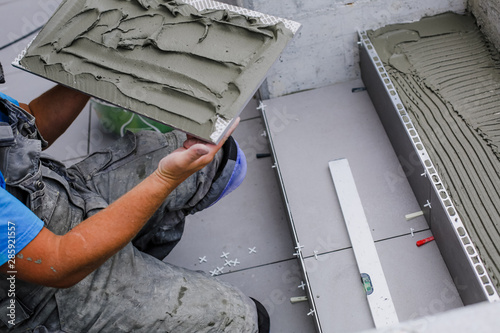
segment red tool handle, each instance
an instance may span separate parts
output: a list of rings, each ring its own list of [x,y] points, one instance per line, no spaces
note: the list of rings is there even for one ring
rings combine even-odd
[[[430,236],[430,237],[420,240],[416,242],[417,247],[419,247],[429,242],[434,240],[434,236]]]

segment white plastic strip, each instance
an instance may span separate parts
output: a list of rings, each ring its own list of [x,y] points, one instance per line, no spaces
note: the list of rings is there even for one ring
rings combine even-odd
[[[398,323],[399,322],[393,302],[377,252],[365,214],[357,190],[351,170],[347,159],[341,159],[329,162],[329,166],[331,174],[336,190],[357,263],[361,276],[361,280],[364,286],[366,293],[373,320],[376,328],[387,327]]]

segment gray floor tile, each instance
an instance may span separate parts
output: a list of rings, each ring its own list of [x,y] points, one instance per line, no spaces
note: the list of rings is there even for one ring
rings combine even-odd
[[[241,120],[245,120],[253,118],[260,117],[260,111],[256,109],[259,105],[259,101],[258,101],[256,96],[253,96],[251,100],[250,100],[242,111],[240,115]]]
[[[427,229],[426,231],[416,232],[413,237],[408,235],[387,240],[376,242],[376,246],[400,321],[405,321],[446,311],[463,306],[456,287],[440,254],[436,242],[430,242],[420,247],[416,247],[416,241],[426,238],[433,234]]]
[[[114,142],[119,136],[115,133],[111,133],[102,126],[95,111],[90,106],[90,123],[89,146],[89,153],[92,153],[100,149],[108,146]]]
[[[389,141],[366,92],[351,93],[352,88],[362,86],[362,81],[353,81],[264,101],[269,125],[292,214],[300,243],[305,246],[304,250],[306,255],[311,255],[314,250],[324,252],[349,247],[350,243],[328,167],[328,162],[340,158],[347,158],[351,167],[358,191],[375,240],[409,233],[411,228],[421,230],[429,228],[423,218],[406,221],[405,215],[420,210]]]
[[[314,333],[315,329],[312,317],[308,316],[309,308],[308,302],[303,302],[292,304],[290,301],[290,297],[303,296],[304,292],[298,286],[302,281],[298,264],[296,260],[287,260],[287,261],[227,274],[220,276],[221,280],[225,281],[237,286],[246,294],[258,300],[265,306],[271,317],[271,332],[276,333]]]
[[[56,10],[61,1],[62,0],[40,0],[36,1],[28,0],[18,0],[14,1],[4,1],[0,2],[0,25],[2,29],[2,33],[0,36],[0,47],[1,47],[19,38],[28,34],[44,25]],[[28,37],[24,42],[24,45],[19,49],[20,45],[15,46],[16,53],[18,53],[27,45],[28,41],[34,37]]]
[[[317,261],[314,257],[305,259],[306,266],[317,313],[323,332],[353,332],[374,327],[367,301],[360,280],[360,275],[352,249],[348,249],[326,254],[319,255]]]
[[[82,111],[72,124],[45,152],[68,164],[74,163],[89,154],[89,106],[87,105]]]
[[[259,137],[263,130],[261,119],[252,119],[241,122],[234,134],[235,139],[239,142],[247,157],[248,170],[245,180],[235,191],[213,206],[188,218],[183,239],[167,258],[168,262],[191,269],[203,270],[208,272],[225,264],[221,257],[223,251],[230,253],[230,260],[238,259],[241,264],[231,267],[226,267],[225,272],[243,269],[291,258],[294,250],[276,179],[271,166],[271,158],[260,159],[254,158],[255,150],[249,143],[253,137]],[[208,262],[199,263],[199,257],[207,256]],[[249,248],[256,248],[257,253],[250,253]]]
[[[421,247],[415,247],[416,240],[425,238],[431,235],[430,231],[422,231],[410,236],[402,236],[387,240],[376,242],[376,247],[400,322],[442,312],[463,306],[455,286],[440,255],[435,242],[429,243]],[[319,318],[324,332],[354,332],[370,328],[374,326],[366,297],[360,281],[360,275],[352,249],[347,249],[317,256],[317,260],[313,257],[305,258],[306,266]]]

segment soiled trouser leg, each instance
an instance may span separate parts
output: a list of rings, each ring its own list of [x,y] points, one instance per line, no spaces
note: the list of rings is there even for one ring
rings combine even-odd
[[[236,288],[201,273],[191,271],[170,265],[140,251],[130,244],[100,268],[74,287],[57,291],[56,298],[62,330],[70,332],[240,332],[257,332],[257,316],[255,306],[251,300]]]
[[[160,258],[167,254],[180,238],[185,214],[196,206],[209,190],[221,157],[219,153],[214,162],[188,179],[173,192],[135,240],[110,259],[101,267],[75,286],[64,290],[59,290],[55,293],[62,331],[96,332],[257,332],[257,316],[254,302],[237,289],[204,274],[175,267],[157,259],[146,253],[151,252]],[[92,155],[69,170],[70,174],[76,177],[76,187],[86,187],[111,203],[156,169],[159,160],[182,144],[184,136],[179,133],[160,135],[149,131],[136,135],[128,135],[107,150]]]

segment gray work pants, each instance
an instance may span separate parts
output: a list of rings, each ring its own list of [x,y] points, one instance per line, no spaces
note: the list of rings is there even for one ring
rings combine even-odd
[[[203,273],[191,271],[170,265],[161,260],[171,251],[182,235],[185,214],[205,208],[199,204],[209,191],[222,154],[218,154],[212,163],[183,182],[167,199],[133,241],[75,286],[65,289],[43,287],[17,280],[16,293],[16,325],[8,329],[6,323],[0,321],[0,331],[71,332],[257,332],[257,316],[254,303],[237,289]],[[12,144],[0,147],[0,169],[6,178],[8,190],[26,203],[44,222],[46,227],[57,234],[63,234],[88,217],[96,213],[128,191],[155,169],[160,159],[181,145],[185,138],[183,134],[176,132],[161,134],[154,132],[129,133],[109,148],[93,154],[81,162],[67,169],[63,165],[40,152],[43,141],[34,125],[34,118],[17,107],[0,99],[0,108],[8,110],[14,137]],[[8,304],[6,278],[0,277],[0,316],[4,318],[3,307]]]

